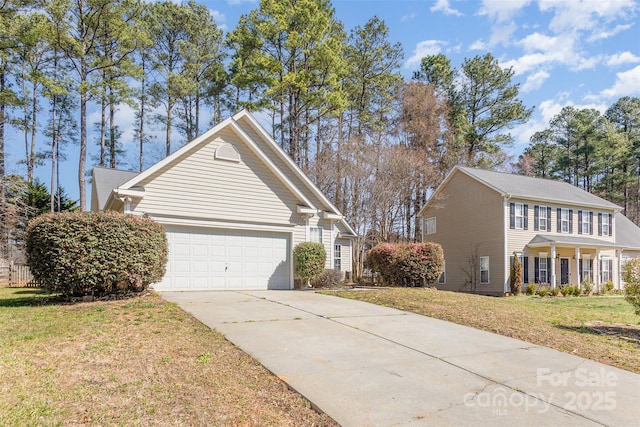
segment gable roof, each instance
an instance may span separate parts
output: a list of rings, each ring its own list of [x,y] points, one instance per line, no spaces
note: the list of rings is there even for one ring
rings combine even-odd
[[[558,204],[567,204],[609,210],[620,211],[621,207],[566,182],[554,180],[513,174],[459,166],[455,166],[440,185],[418,215],[422,215],[423,210],[428,207],[433,199],[456,173],[462,173],[481,183],[504,196],[510,198],[514,197]]]
[[[619,211],[619,206],[568,183],[561,181],[526,176],[464,167],[457,167],[462,172],[472,177],[506,196],[567,204],[573,204]]]
[[[97,199],[92,201],[92,205],[97,206],[99,210],[103,210],[113,189],[116,188],[140,174],[138,172],[113,169],[98,166],[93,168],[92,175],[95,192],[91,195]]]
[[[640,228],[634,223],[621,213],[618,212],[614,214],[614,223],[615,241],[624,248],[640,250]]]
[[[296,197],[306,207],[316,210],[322,210],[336,216],[349,232],[354,235],[358,235],[344,219],[341,213],[311,181],[306,175],[268,134],[268,133],[247,110],[243,110],[233,116],[228,118],[193,140],[159,162],[142,172],[130,177],[125,181],[111,187],[104,202],[103,207],[113,195],[112,190],[124,191],[133,189],[145,179],[178,159],[206,143],[216,134],[226,128],[230,128],[246,143],[248,147],[266,166]],[[274,154],[280,157],[281,163],[285,165],[284,169],[275,164],[260,146],[261,143],[269,146]],[[242,119],[247,119],[252,129],[256,131],[260,137],[260,141],[253,140],[247,133],[239,122]],[[297,185],[289,176],[296,175],[301,185]],[[316,205],[306,194],[313,194],[314,201],[320,201],[320,205]]]

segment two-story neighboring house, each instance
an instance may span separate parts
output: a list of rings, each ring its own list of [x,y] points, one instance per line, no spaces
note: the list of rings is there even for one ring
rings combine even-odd
[[[418,214],[423,223],[422,240],[436,242],[442,245],[445,256],[445,270],[436,287],[443,289],[493,295],[502,295],[509,290],[510,267],[516,255],[523,265],[523,281],[525,286],[529,283],[547,283],[553,287],[569,284],[577,285],[587,279],[592,281],[596,289],[610,279],[616,288],[622,288],[620,271],[624,259],[640,255],[640,229],[620,213],[621,207],[564,182],[456,166],[452,170]]]

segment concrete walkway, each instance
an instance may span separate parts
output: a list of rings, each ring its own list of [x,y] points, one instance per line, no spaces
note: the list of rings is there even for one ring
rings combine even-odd
[[[308,292],[294,291],[220,291],[216,292],[161,292],[162,297],[176,303],[205,324],[217,330],[343,426],[509,426],[518,425],[541,426],[637,426],[640,419],[640,375],[533,344],[431,318],[371,304]]]

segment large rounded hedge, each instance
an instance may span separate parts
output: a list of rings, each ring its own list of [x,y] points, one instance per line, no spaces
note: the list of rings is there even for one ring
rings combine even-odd
[[[431,285],[435,283],[442,273],[444,264],[444,254],[440,245],[432,242],[422,243],[403,243],[399,244],[385,243],[378,244],[370,250],[367,256],[367,262],[372,271],[379,274],[384,284],[392,285],[413,286]]]
[[[310,280],[321,274],[324,270],[326,259],[326,251],[323,245],[317,242],[303,242],[295,246],[293,251],[294,269],[296,276],[303,280],[306,285],[310,285]]]
[[[142,291],[151,284],[160,281],[164,275],[168,252],[168,245],[163,227],[150,219],[113,212],[87,212],[75,213],[63,212],[38,216],[29,222],[26,232],[26,245],[27,261],[34,277],[38,281],[48,290],[70,296],[95,295]]]

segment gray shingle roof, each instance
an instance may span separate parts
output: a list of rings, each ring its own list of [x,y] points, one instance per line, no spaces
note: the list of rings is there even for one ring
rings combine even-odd
[[[530,177],[506,173],[490,171],[465,167],[459,167],[460,170],[502,193],[521,198],[528,198],[543,201],[572,204],[618,210],[621,208],[612,203],[579,188],[565,182],[553,180]]]
[[[95,167],[93,170],[93,185],[95,189],[95,194],[97,198],[97,205],[99,210],[103,210],[111,191],[138,175],[138,172],[118,170],[101,167]]]
[[[620,213],[616,213],[614,219],[615,238],[617,243],[626,248],[631,249],[640,249],[640,228],[630,220]]]

